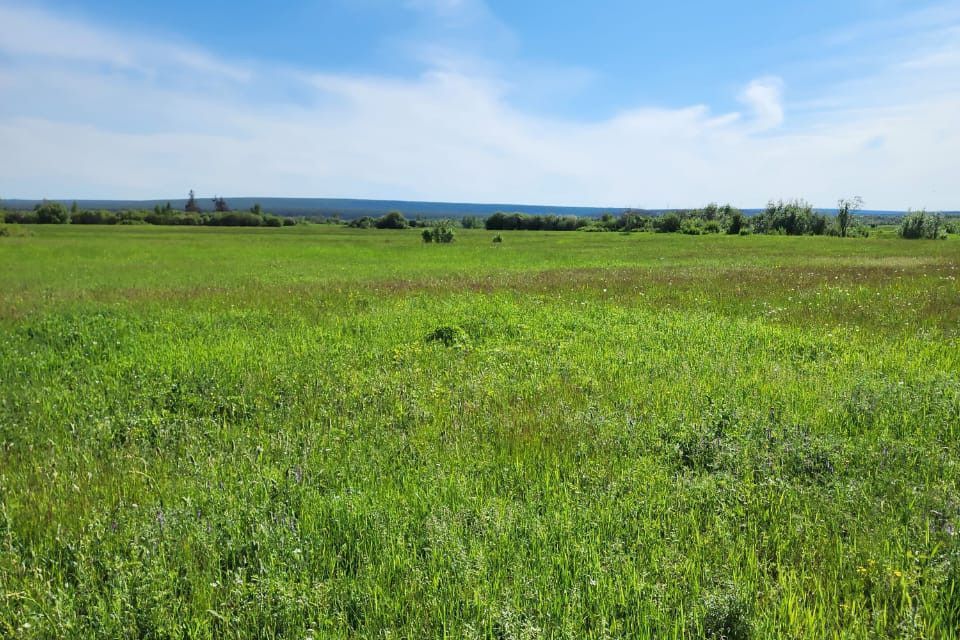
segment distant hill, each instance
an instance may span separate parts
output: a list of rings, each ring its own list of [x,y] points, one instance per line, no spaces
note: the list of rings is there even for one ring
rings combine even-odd
[[[247,210],[258,202],[264,211],[279,215],[310,217],[329,217],[337,215],[344,219],[353,219],[365,216],[379,217],[391,211],[399,211],[409,218],[458,218],[468,215],[486,217],[498,212],[520,213],[534,215],[545,215],[597,217],[607,213],[618,215],[629,210],[655,215],[671,211],[664,209],[641,209],[622,207],[579,207],[546,205],[455,203],[418,201],[318,198],[226,197],[227,202],[233,210]],[[154,200],[77,200],[78,206],[84,209],[122,210],[127,209],[150,209],[170,202],[175,209],[183,210],[187,199],[158,199]],[[40,200],[11,199],[2,201],[2,206],[12,209],[32,209]],[[901,216],[905,211],[866,210],[858,213],[865,216]],[[211,199],[198,199],[201,210],[212,211],[213,205]],[[749,215],[760,213],[763,209],[743,209]],[[836,210],[818,209],[821,213],[834,214]],[[58,200],[69,207],[74,200]],[[960,212],[950,212],[954,215]]]
[[[365,216],[381,216],[391,211],[399,211],[409,218],[420,216],[427,218],[457,218],[467,215],[486,217],[499,211],[541,215],[547,214],[598,217],[605,213],[620,214],[627,208],[611,208],[502,204],[450,203],[410,201],[320,198],[225,197],[232,210],[247,210],[258,202],[265,211],[279,215],[312,217],[340,215],[343,219],[353,219]],[[84,209],[122,210],[127,209],[150,209],[170,202],[175,209],[182,210],[186,203],[186,199],[156,200],[77,200],[78,206]],[[11,200],[3,200],[3,206],[13,209],[31,209],[39,200]],[[212,200],[197,199],[201,209],[207,211],[213,211]],[[74,200],[58,200],[69,207]]]

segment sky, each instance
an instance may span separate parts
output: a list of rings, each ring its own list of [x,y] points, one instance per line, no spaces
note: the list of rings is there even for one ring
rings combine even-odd
[[[758,208],[771,199],[805,198],[818,207],[833,207],[839,198],[861,195],[867,209],[960,209],[960,0],[661,1],[625,0],[322,0],[273,2],[76,0],[29,2],[0,0],[0,198],[180,198],[191,188],[199,195],[325,197],[659,208],[700,206],[711,201]]]

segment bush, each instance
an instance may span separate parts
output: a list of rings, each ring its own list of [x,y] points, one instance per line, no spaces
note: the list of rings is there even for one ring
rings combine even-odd
[[[348,227],[353,228],[369,229],[374,227],[375,220],[369,216],[364,216],[357,219],[352,220],[348,223]]]
[[[67,208],[61,203],[45,201],[35,207],[36,221],[39,224],[65,224],[70,222],[70,214]]]
[[[503,241],[502,234],[498,233],[493,237],[492,242],[496,244],[502,243]]]
[[[451,243],[454,239],[454,232],[452,228],[445,225],[439,225],[434,227],[424,229],[421,235],[424,242],[428,243],[432,242],[441,243]]]
[[[263,225],[263,218],[256,214],[250,212],[230,211],[226,211],[207,218],[207,224],[214,226],[243,227],[254,227]]]
[[[941,213],[929,213],[924,210],[918,211],[910,211],[901,222],[898,233],[901,238],[910,239],[942,239],[946,237],[946,230]]]
[[[825,216],[814,211],[812,205],[802,200],[795,200],[786,202],[782,201],[769,202],[764,212],[756,216],[753,221],[754,230],[759,233],[765,233],[777,235],[824,235],[828,228],[828,220]]]
[[[15,210],[6,212],[5,219],[6,223],[21,224],[29,224],[37,222],[37,215],[35,211],[29,211]]]
[[[721,232],[721,226],[719,222],[715,220],[709,220],[703,224],[703,232],[710,234],[717,234]]]
[[[727,234],[734,235],[741,234],[742,231],[746,229],[748,222],[743,213],[738,210],[733,212],[732,212],[728,220],[727,229]]]
[[[701,235],[704,231],[699,220],[695,218],[686,218],[681,221],[680,229],[681,233],[689,235]]]
[[[379,229],[404,229],[410,227],[409,223],[402,213],[394,211],[383,216],[375,221],[374,226]]]
[[[745,598],[731,588],[721,592],[708,595],[703,602],[704,612],[702,622],[703,637],[713,640],[749,640],[753,634],[749,608]]]
[[[18,225],[0,224],[0,237],[26,237],[32,235],[29,230]]]
[[[654,219],[653,223],[654,229],[659,233],[673,233],[679,231],[681,228],[682,221],[679,215],[675,213],[669,213]]]
[[[440,326],[435,329],[424,338],[429,343],[439,343],[449,347],[461,347],[466,346],[469,341],[469,336],[465,330],[458,326]]]
[[[71,214],[71,223],[76,224],[90,224],[107,225],[116,224],[118,220],[116,213],[106,210],[81,210]]]

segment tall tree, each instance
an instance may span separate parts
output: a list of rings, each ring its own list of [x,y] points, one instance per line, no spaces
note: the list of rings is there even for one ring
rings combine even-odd
[[[189,197],[184,210],[187,212],[199,212],[200,210],[195,198],[195,194],[192,188],[189,192]]]
[[[842,199],[838,201],[837,223],[841,237],[846,237],[852,220],[853,215],[861,209],[863,205],[863,200],[859,195],[849,199]]]

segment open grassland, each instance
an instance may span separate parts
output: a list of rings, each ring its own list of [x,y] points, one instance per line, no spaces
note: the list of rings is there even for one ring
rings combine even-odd
[[[570,638],[726,637],[735,638],[957,638],[960,608],[960,241],[512,232],[497,246],[486,231],[461,231],[453,245],[424,245],[417,231],[374,231],[319,227],[250,230],[36,227],[32,236],[0,239],[0,637]]]

